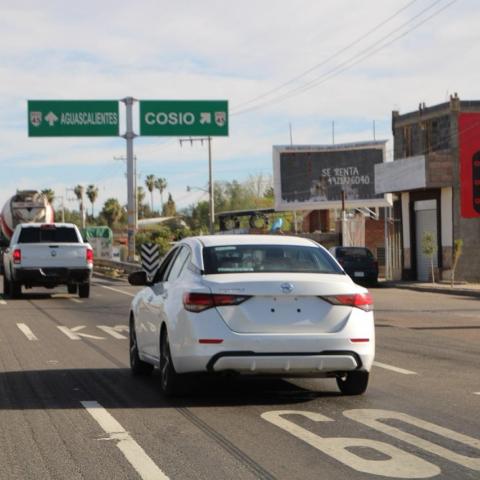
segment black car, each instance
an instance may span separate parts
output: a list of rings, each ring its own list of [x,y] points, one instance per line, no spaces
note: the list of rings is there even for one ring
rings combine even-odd
[[[330,252],[337,260],[349,276],[357,283],[363,283],[374,286],[378,284],[378,263],[371,251],[365,247],[351,247],[338,246],[330,248]]]

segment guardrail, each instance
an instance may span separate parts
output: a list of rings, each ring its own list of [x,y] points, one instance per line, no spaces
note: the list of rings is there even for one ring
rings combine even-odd
[[[109,268],[122,271],[123,273],[127,274],[131,273],[135,271],[141,270],[142,266],[138,263],[122,262],[114,260],[110,260],[98,258],[96,258],[94,262],[94,266]]]

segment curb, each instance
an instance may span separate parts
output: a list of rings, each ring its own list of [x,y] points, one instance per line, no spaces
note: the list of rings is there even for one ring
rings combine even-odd
[[[395,288],[416,291],[432,293],[438,293],[450,295],[454,295],[476,297],[480,298],[480,290],[476,290],[463,288],[438,287],[409,284],[405,284],[392,282],[383,282],[380,286],[380,288]]]

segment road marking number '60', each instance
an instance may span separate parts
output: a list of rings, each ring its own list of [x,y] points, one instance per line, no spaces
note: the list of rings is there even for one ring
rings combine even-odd
[[[322,437],[296,424],[292,421],[283,417],[287,415],[300,415],[316,422],[329,422],[334,420],[321,414],[307,411],[282,410],[262,413],[261,418],[279,427],[340,462],[358,471],[369,474],[400,478],[430,478],[442,472],[439,467],[399,448],[384,442],[362,438],[328,437]],[[418,448],[473,470],[480,471],[480,458],[474,458],[460,454],[400,429],[381,422],[381,420],[396,420],[463,444],[480,451],[480,440],[459,433],[437,425],[400,412],[374,409],[355,409],[343,412],[344,416],[378,431],[410,444]],[[387,459],[375,460],[365,459],[348,450],[354,447],[366,447],[377,451],[387,456]]]

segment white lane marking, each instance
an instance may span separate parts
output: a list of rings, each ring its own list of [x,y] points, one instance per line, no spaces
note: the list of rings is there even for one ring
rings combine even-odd
[[[480,450],[480,440],[403,413],[394,411],[374,409],[356,409],[344,411],[343,415],[368,427],[412,445],[417,449],[421,449],[445,459],[476,471],[480,471],[480,458],[461,454],[426,439],[402,430],[401,427],[394,427],[381,421],[390,420],[399,421],[403,424],[411,425],[426,432],[433,433],[438,436],[466,445],[471,449],[475,449]]]
[[[101,325],[98,325],[97,328],[101,329],[101,330],[110,335],[116,339],[118,339],[122,340],[127,339],[127,337],[118,333],[123,331],[128,332],[130,328],[126,325],[118,325],[113,327]]]
[[[33,341],[38,341],[38,339],[27,325],[23,323],[17,323],[17,326],[20,330],[27,338],[28,340]]]
[[[80,330],[86,327],[84,326],[79,326],[71,328],[64,326],[57,326],[57,328],[69,338],[72,340],[80,340],[83,338],[81,337],[88,338],[98,340],[103,340],[106,338],[92,335],[84,333],[79,333],[79,329]]]
[[[332,419],[321,414],[306,411],[283,410],[285,411],[270,411],[261,414],[261,418],[286,431],[292,435],[347,466],[360,472],[372,475],[380,475],[385,477],[411,479],[431,478],[442,472],[437,466],[399,448],[384,442],[365,438],[347,437],[323,437],[304,428],[290,420],[283,417],[285,415],[296,415],[305,417],[314,422],[332,422]],[[349,450],[353,447],[364,447],[381,453],[387,458],[383,460],[377,460],[367,459]]]
[[[0,297],[0,305],[6,305],[7,303],[5,300]]]
[[[394,371],[394,372],[403,374],[408,375],[417,375],[417,372],[412,371],[404,369],[387,364],[375,361],[374,360],[373,365],[384,369]]]
[[[115,441],[117,446],[142,479],[147,480],[168,480],[168,478],[146,453],[142,448],[130,435],[113,416],[96,401],[81,401],[82,405],[86,410],[107,434],[108,436],[107,440],[111,440]]]
[[[480,392],[473,392],[474,395],[480,395]]]
[[[79,304],[83,303],[83,301],[76,298],[69,298],[69,300],[75,303],[79,303]]]
[[[115,292],[123,294],[134,298],[135,294],[130,294],[132,293],[127,292],[111,287],[103,285],[98,285],[101,287]]]

